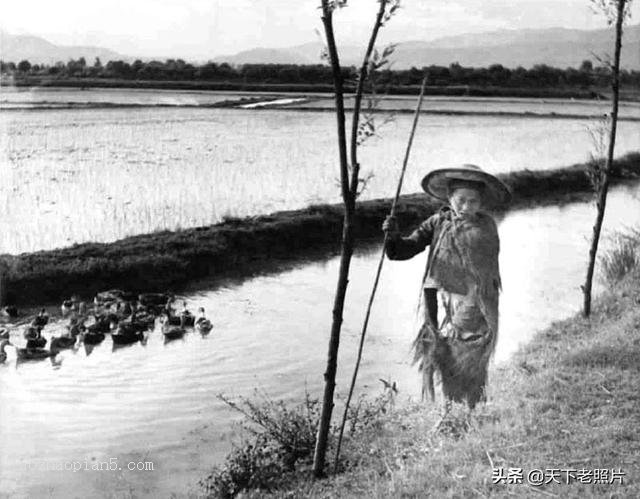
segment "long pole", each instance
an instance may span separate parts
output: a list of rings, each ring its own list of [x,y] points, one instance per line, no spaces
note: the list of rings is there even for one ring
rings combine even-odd
[[[361,361],[364,343],[373,303],[377,289],[384,261],[386,244],[388,239],[388,233],[385,232],[383,245],[372,290],[370,295],[361,333],[356,363],[352,377],[349,393],[346,401],[342,419],[336,451],[334,467],[337,471],[342,440],[350,403],[352,398]],[[422,82],[419,98],[414,114],[414,118],[404,158],[401,172],[396,191],[392,204],[390,212],[390,216],[395,216],[396,209],[401,190],[418,121],[423,99],[427,79],[426,75]]]

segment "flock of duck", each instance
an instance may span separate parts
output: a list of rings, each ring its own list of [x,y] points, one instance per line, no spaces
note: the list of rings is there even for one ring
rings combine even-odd
[[[8,359],[4,347],[11,346],[15,347],[17,359],[26,360],[43,359],[56,356],[61,350],[77,347],[81,344],[96,345],[105,340],[107,334],[110,334],[114,347],[139,342],[145,342],[149,333],[154,330],[158,317],[161,325],[160,329],[165,342],[181,338],[191,330],[196,331],[205,337],[213,328],[212,322],[206,318],[204,309],[200,306],[197,317],[189,311],[185,301],[181,310],[176,312],[173,305],[175,301],[174,295],[167,293],[150,293],[136,294],[119,290],[111,290],[97,293],[90,308],[75,296],[61,304],[61,316],[68,320],[64,333],[59,336],[50,336],[48,349],[46,337],[42,334],[49,321],[49,316],[44,308],[25,326],[23,335],[26,342],[25,347],[16,347],[11,343],[9,330],[0,328],[0,363]],[[14,309],[10,309],[9,316],[17,313]]]

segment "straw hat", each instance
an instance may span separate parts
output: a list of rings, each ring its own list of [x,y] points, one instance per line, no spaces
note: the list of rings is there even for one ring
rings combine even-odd
[[[484,196],[483,203],[490,207],[502,206],[510,203],[512,196],[507,186],[495,176],[484,171],[478,166],[470,164],[465,164],[459,167],[437,169],[428,173],[423,179],[421,183],[422,187],[426,193],[435,198],[442,201],[448,201],[448,185],[451,180],[460,180],[478,182],[485,185]]]

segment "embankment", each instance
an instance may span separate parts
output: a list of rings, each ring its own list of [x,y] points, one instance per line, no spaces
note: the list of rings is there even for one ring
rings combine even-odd
[[[55,250],[1,257],[5,266],[4,288],[6,292],[6,302],[21,305],[59,302],[63,298],[73,294],[89,297],[98,291],[110,288],[123,288],[135,291],[150,291],[179,290],[193,281],[244,277],[323,252],[335,251],[338,247],[342,229],[342,205],[314,205],[302,210],[277,212],[273,214],[243,219],[228,219],[216,225],[172,232],[167,231],[131,237],[111,243],[88,243]],[[501,175],[502,180],[510,186],[516,201],[511,208],[543,203],[558,203],[584,199],[592,190],[583,164],[564,168],[537,172],[523,171]],[[380,238],[380,226],[390,207],[389,198],[358,202],[355,230],[356,239]],[[439,207],[423,194],[402,196],[398,209],[398,217],[401,228],[407,229],[432,214]],[[640,178],[640,153],[631,153],[616,160],[611,183],[618,183]]]
[[[28,76],[15,78],[5,77],[0,80],[3,86],[27,87],[92,88],[117,88],[171,90],[266,92],[297,92],[334,93],[333,84],[303,83],[254,83],[239,81],[164,81],[106,78],[62,78],[42,76]],[[463,85],[451,85],[449,86],[428,86],[425,90],[425,95],[456,96],[499,97],[553,98],[603,99],[607,89],[586,89],[578,87],[506,87]],[[377,90],[377,94],[402,95],[419,95],[421,85],[403,85],[401,86],[380,86]],[[355,92],[355,85],[346,83],[345,92]]]

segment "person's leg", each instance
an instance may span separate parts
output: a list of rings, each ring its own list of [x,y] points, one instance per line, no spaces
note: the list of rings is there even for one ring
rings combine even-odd
[[[437,289],[433,288],[424,288],[425,301],[427,316],[433,326],[437,331],[438,328],[438,310]]]

